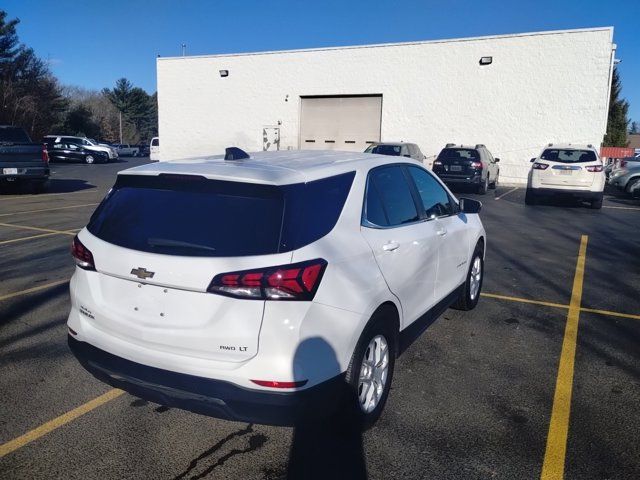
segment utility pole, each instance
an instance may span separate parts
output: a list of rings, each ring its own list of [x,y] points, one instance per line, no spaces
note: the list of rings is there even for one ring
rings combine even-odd
[[[119,128],[120,144],[123,144],[122,124],[122,113],[123,112],[119,111]]]

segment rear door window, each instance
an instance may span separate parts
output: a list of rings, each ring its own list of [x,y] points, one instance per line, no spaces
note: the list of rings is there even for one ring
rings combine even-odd
[[[410,185],[401,166],[379,167],[371,171],[368,178],[366,206],[366,220],[370,223],[381,226],[399,226],[420,220],[419,215],[410,189]],[[373,196],[369,199],[369,191]]]
[[[352,172],[316,181],[282,186],[264,185],[212,180],[197,176],[183,175],[162,175],[156,176],[120,175],[114,187],[95,212],[87,228],[93,234],[104,241],[123,247],[141,251],[172,255],[221,257],[274,254],[293,250],[317,240],[331,231],[339,218],[355,174]]]

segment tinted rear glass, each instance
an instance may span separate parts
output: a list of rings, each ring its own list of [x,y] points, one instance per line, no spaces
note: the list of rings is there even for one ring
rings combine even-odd
[[[480,156],[477,150],[472,149],[454,148],[444,148],[438,156],[438,160],[479,160]]]
[[[22,128],[14,127],[8,127],[4,128],[0,128],[0,142],[26,143],[31,143],[30,138]]]
[[[401,156],[401,146],[397,145],[376,145],[369,147],[366,151],[367,153],[371,153],[384,155],[395,156]]]
[[[573,163],[592,162],[597,160],[596,154],[590,150],[559,149],[545,149],[540,158],[544,160],[567,163]]]
[[[291,251],[317,240],[331,231],[338,219],[351,186],[355,173],[351,172],[319,181],[281,186],[260,185],[206,179],[202,177],[165,175],[155,176],[120,175],[112,190],[93,215],[87,228],[93,234],[107,242],[131,249],[162,254],[192,256],[237,256],[262,255]]]

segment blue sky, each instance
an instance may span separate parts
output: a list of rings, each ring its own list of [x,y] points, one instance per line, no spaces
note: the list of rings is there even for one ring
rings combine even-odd
[[[499,0],[380,1],[372,0],[314,1],[251,1],[89,0],[84,2],[65,0],[3,0],[1,8],[21,20],[18,32],[22,41],[33,48],[41,57],[49,59],[54,72],[63,83],[98,89],[112,86],[117,78],[124,77],[151,93],[156,89],[155,59],[157,55],[168,56],[181,55],[181,43],[187,43],[187,54],[209,54],[439,39],[587,27],[615,26],[614,40],[618,47],[619,68],[623,83],[623,95],[631,102],[630,117],[640,122],[640,0]]]

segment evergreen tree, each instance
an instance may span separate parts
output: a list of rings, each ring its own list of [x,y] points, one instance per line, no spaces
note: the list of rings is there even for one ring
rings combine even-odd
[[[608,116],[607,131],[604,140],[604,146],[622,147],[626,147],[627,143],[627,131],[629,121],[627,117],[629,106],[628,102],[620,97],[622,88],[620,78],[616,67],[614,68],[610,95],[610,100]]]
[[[47,64],[36,56],[33,50],[19,43],[16,29],[19,19],[8,20],[6,11],[0,10],[0,124],[10,124],[20,126],[26,129],[35,140],[39,140],[43,135],[47,134],[53,125],[60,121],[67,104],[61,94],[61,89],[57,81],[50,71]]]

